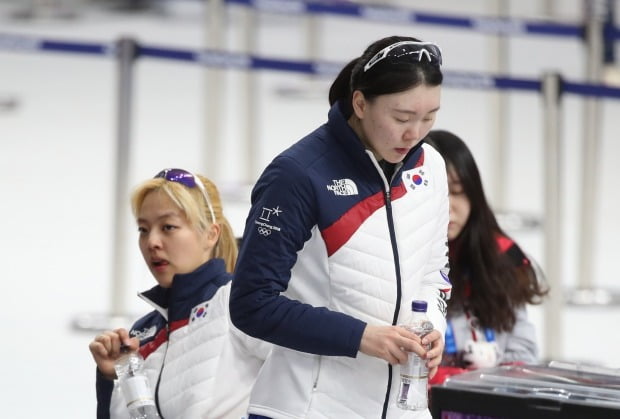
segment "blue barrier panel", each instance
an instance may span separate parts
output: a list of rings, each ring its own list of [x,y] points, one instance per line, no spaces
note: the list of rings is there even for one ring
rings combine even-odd
[[[561,85],[562,91],[564,93],[569,93],[582,96],[604,98],[620,99],[620,88],[616,88],[602,85],[598,85],[586,83],[581,84],[563,81]]]
[[[190,62],[197,61],[196,55],[195,51],[189,50],[183,50],[166,48],[152,47],[137,45],[137,49],[136,53],[138,57],[149,57],[173,60],[178,61],[186,61]]]
[[[444,71],[444,85],[447,87],[464,88],[480,90],[496,89],[507,90],[527,90],[540,92],[542,88],[541,81],[534,79],[522,79],[494,76],[489,74],[469,72]]]
[[[329,77],[334,77],[345,64],[325,61],[284,60],[216,50],[182,49],[141,45],[137,44],[136,49],[136,56],[186,62],[195,62],[204,66],[240,70],[268,70],[307,74]],[[102,44],[40,39],[23,35],[0,34],[0,50],[34,52],[32,51],[59,52],[94,55],[114,55],[116,50],[115,43]],[[493,89],[541,92],[542,82],[536,79],[515,78],[474,72],[444,71],[444,86],[449,87],[483,90]],[[562,92],[585,96],[616,99],[620,99],[620,88],[591,84],[584,84],[562,81]]]
[[[115,51],[115,44],[109,44],[92,43],[55,40],[49,40],[28,36],[0,33],[0,50],[32,52],[39,51],[69,53],[96,55],[113,55]]]
[[[43,40],[39,45],[39,49],[43,51],[75,53],[97,55],[107,55],[111,53],[109,46],[105,45],[90,43],[82,43],[64,42]]]
[[[495,77],[495,84],[496,88],[500,89],[515,90],[532,90],[538,92],[542,90],[542,82],[538,80],[534,79],[519,79],[504,77]]]
[[[397,23],[426,24],[472,30],[495,34],[559,36],[583,38],[584,34],[584,26],[580,25],[495,17],[473,17],[417,12],[413,10],[391,6],[377,5],[362,5],[344,2],[327,3],[323,1],[281,0],[225,0],[226,3],[251,7],[259,11],[286,14],[323,14],[352,17],[391,23]],[[616,39],[620,39],[620,35],[616,32],[612,34]]]

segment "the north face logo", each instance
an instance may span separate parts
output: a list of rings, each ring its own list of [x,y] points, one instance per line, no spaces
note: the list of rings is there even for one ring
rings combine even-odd
[[[327,190],[334,192],[335,195],[343,196],[358,195],[358,190],[356,184],[350,179],[339,179],[337,180],[332,180],[333,183],[331,185],[327,185]]]
[[[155,336],[157,330],[156,326],[152,326],[149,328],[145,328],[142,330],[131,330],[129,334],[130,334],[130,336],[138,338],[141,341],[148,338]]]

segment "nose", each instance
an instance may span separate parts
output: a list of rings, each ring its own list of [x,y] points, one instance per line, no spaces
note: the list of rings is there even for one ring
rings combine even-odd
[[[145,238],[147,247],[149,250],[162,248],[161,247],[161,239],[159,234],[155,231],[150,231],[147,235],[146,240]]]
[[[456,212],[456,205],[454,201],[455,200],[451,198],[453,197],[449,197],[449,215],[451,216],[455,214]]]
[[[416,122],[408,126],[403,135],[403,140],[407,142],[415,142],[419,141],[420,137],[421,128],[419,123],[417,122]]]

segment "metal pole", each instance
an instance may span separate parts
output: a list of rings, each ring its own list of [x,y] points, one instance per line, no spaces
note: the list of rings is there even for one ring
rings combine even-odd
[[[320,57],[320,44],[319,40],[320,34],[320,29],[321,23],[315,15],[309,14],[304,17],[304,22],[306,42],[307,54],[307,59],[313,61],[317,61]]]
[[[206,125],[204,146],[202,154],[205,158],[205,168],[204,172],[217,182],[221,175],[219,171],[223,167],[219,165],[221,150],[220,143],[222,136],[221,121],[223,120],[222,109],[225,109],[225,98],[223,93],[224,85],[224,75],[222,70],[214,68],[205,70],[205,121]],[[224,9],[223,0],[209,0],[206,10],[206,48],[222,49],[224,42]]]
[[[496,116],[491,118],[493,137],[490,142],[491,152],[491,172],[492,176],[488,178],[493,181],[491,188],[491,197],[496,209],[502,211],[506,211],[506,185],[507,151],[508,135],[507,131],[508,107],[509,104],[507,95],[499,91],[493,93],[490,97]],[[494,51],[492,67],[500,74],[507,74],[509,67],[509,46],[508,41],[505,35],[500,34],[490,40],[494,47],[490,50]],[[504,17],[508,15],[509,11],[509,3],[505,0],[497,2],[496,12],[497,16]]]
[[[585,98],[584,103],[583,142],[583,161],[581,193],[581,207],[579,229],[579,262],[577,283],[579,288],[588,289],[593,287],[593,261],[596,223],[595,225],[598,194],[598,163],[600,144],[600,104],[597,98]],[[587,55],[587,80],[594,83],[600,82],[602,73],[604,40],[603,36],[605,13],[605,1],[592,1],[586,0],[585,5],[587,18],[586,31]]]
[[[563,243],[561,225],[562,216],[561,205],[561,159],[562,151],[560,143],[560,107],[561,83],[560,77],[557,73],[544,74],[542,88],[545,112],[544,119],[544,141],[545,145],[544,154],[545,169],[544,226],[544,251],[545,259],[544,268],[550,289],[550,293],[545,305],[545,359],[557,359],[561,357],[563,344],[562,333],[563,293],[562,274],[560,254]]]
[[[72,326],[75,330],[88,332],[110,330],[120,327],[126,327],[131,319],[127,309],[126,300],[127,294],[127,257],[129,252],[127,235],[129,231],[128,195],[128,185],[130,158],[130,144],[132,91],[133,81],[132,70],[138,51],[138,45],[133,39],[121,38],[116,43],[116,56],[118,64],[117,97],[117,125],[116,164],[114,170],[115,180],[114,209],[112,247],[112,271],[110,301],[110,311],[104,314],[96,313],[85,313],[76,315],[72,322]]]
[[[246,70],[241,76],[242,80],[241,84],[244,88],[239,93],[244,96],[241,101],[245,104],[244,115],[245,113],[245,124],[241,125],[241,137],[244,143],[241,148],[245,153],[246,170],[243,176],[242,184],[247,185],[252,185],[259,174],[258,159],[260,149],[259,136],[258,110],[261,108],[257,105],[258,89],[257,74],[252,70]],[[244,22],[243,26],[244,30],[243,36],[244,52],[250,55],[256,54],[258,34],[257,13],[253,8],[247,8],[243,13]]]
[[[130,158],[130,142],[131,120],[132,90],[133,83],[132,72],[138,46],[134,39],[122,38],[117,42],[118,76],[117,141],[115,179],[115,189],[114,232],[112,244],[113,256],[112,260],[113,264],[112,290],[111,297],[111,316],[122,316],[126,314],[125,299],[127,295],[126,288],[128,282],[126,278],[127,269],[128,241],[126,235],[129,230],[128,219],[128,185]]]

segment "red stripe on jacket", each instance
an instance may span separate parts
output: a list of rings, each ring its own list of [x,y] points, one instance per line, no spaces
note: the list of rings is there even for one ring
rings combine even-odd
[[[145,360],[151,353],[156,351],[163,343],[167,342],[169,332],[165,329],[161,329],[157,334],[153,340],[144,345],[139,348],[139,352]],[[181,320],[175,321],[170,324],[169,331],[170,333],[188,324],[189,319],[183,319]]]
[[[379,192],[359,202],[346,212],[336,221],[331,225],[320,232],[326,245],[328,257],[332,255],[344,245],[360,227],[362,223],[372,215],[376,211],[384,206],[385,202],[383,196],[383,192]],[[405,195],[407,191],[405,184],[401,181],[400,185],[391,188],[391,201],[395,201]],[[418,160],[412,169],[421,166],[424,162],[424,153],[422,152]]]

